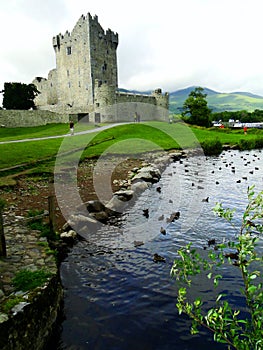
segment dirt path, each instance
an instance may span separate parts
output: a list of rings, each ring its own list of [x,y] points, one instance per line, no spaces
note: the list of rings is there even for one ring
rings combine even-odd
[[[55,194],[53,180],[53,175],[38,174],[36,175],[22,175],[16,178],[16,185],[12,186],[8,186],[0,188],[0,197],[6,201],[6,209],[14,211],[15,215],[23,216],[27,216],[30,210],[48,210],[48,197]],[[93,184],[93,171],[96,164],[96,159],[87,159],[78,166],[78,183],[79,193],[82,200],[84,202],[91,200],[97,199]],[[142,161],[137,159],[128,159],[115,167],[111,180],[113,193],[114,192],[120,189],[120,180],[124,180],[127,179],[129,170],[141,165]],[[55,203],[56,229],[60,231],[65,221],[55,198]]]

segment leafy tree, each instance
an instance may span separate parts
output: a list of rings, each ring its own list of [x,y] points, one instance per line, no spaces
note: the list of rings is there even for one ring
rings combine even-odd
[[[206,97],[207,95],[203,93],[204,89],[202,87],[198,87],[191,91],[184,103],[183,107],[183,111],[182,115],[188,117],[187,121],[191,124],[208,127],[209,125],[209,119],[211,112],[207,105]]]
[[[204,326],[214,333],[214,340],[218,342],[228,344],[228,349],[249,350],[263,350],[263,300],[262,279],[263,256],[259,256],[259,249],[256,249],[259,238],[259,234],[263,234],[263,191],[255,195],[253,186],[248,189],[248,204],[244,212],[241,225],[238,231],[238,235],[235,241],[231,241],[226,244],[221,244],[217,246],[218,250],[206,251],[207,255],[203,257],[189,244],[178,251],[180,258],[175,260],[171,270],[171,275],[188,286],[188,289],[183,287],[179,288],[177,302],[178,314],[185,313],[192,319],[192,326],[191,330],[192,334],[198,333],[198,326]],[[241,310],[235,309],[227,302],[227,295],[218,293],[215,303],[215,307],[208,310],[204,310],[204,305],[200,297],[193,301],[189,301],[188,290],[191,290],[191,284],[193,276],[204,272],[204,278],[212,279],[216,287],[222,279],[220,272],[220,267],[225,264],[230,264],[240,271],[243,283],[242,292],[248,312],[242,315]],[[216,214],[229,222],[233,227],[234,210],[224,209],[221,204],[217,204],[214,210]]]
[[[2,92],[4,93],[3,100],[3,108],[9,109],[22,110],[27,110],[31,108],[35,109],[34,99],[38,94],[39,92],[34,84],[27,84],[19,83],[13,82],[15,83],[5,83],[4,85],[4,89]]]
[[[223,122],[227,122],[230,120],[228,119],[238,120],[242,122],[242,123],[257,122],[263,122],[263,110],[259,110],[257,109],[252,112],[249,112],[245,110],[239,111],[228,111],[212,113],[210,117],[210,120],[222,120]]]

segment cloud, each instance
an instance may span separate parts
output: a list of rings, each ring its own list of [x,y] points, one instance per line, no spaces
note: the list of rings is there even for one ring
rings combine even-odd
[[[191,85],[207,86],[219,91],[246,90],[263,95],[263,69],[262,60],[263,56],[261,20],[262,14],[262,0],[161,0],[124,2],[120,0],[107,1],[67,0],[10,0],[0,3],[0,29],[2,34],[0,57],[0,90],[5,81],[18,81],[29,83],[37,76],[47,77],[48,72],[55,67],[55,55],[52,45],[52,37],[59,33],[65,34],[66,30],[71,31],[82,14],[98,15],[99,22],[106,31],[109,27],[119,34],[118,65],[119,86],[124,88],[150,90],[160,87],[167,92]]]

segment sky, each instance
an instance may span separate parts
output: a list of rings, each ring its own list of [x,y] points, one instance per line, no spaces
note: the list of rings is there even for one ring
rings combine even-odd
[[[119,34],[119,45],[117,50],[118,66],[118,84],[120,88],[133,89],[142,91],[160,88],[165,92],[172,92],[192,85],[210,88],[219,92],[247,91],[263,96],[263,31],[262,20],[263,0],[132,0],[128,1],[118,0],[0,0],[0,27],[1,39],[0,62],[0,91],[4,86],[4,82],[18,82],[30,84],[36,76],[47,77],[49,71],[55,67],[55,54],[52,44],[52,37],[60,33],[71,32],[78,19],[84,14],[97,15],[99,22],[105,31],[109,28]]]

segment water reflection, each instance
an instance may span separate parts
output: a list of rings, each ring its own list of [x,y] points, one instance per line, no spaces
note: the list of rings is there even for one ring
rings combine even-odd
[[[226,226],[223,220],[215,217],[212,210],[216,202],[222,202],[225,207],[235,208],[237,212],[236,224],[240,223],[240,214],[247,204],[246,197],[247,187],[255,184],[257,191],[262,190],[262,173],[263,163],[260,151],[246,152],[231,151],[223,153],[220,157],[207,159],[204,165],[198,157],[171,164],[164,173],[160,182],[144,193],[134,206],[124,214],[119,225],[112,227],[105,226],[97,234],[97,245],[82,241],[77,244],[61,267],[62,282],[65,288],[65,319],[61,336],[57,349],[130,350],[135,348],[139,350],[201,349],[226,349],[225,345],[214,343],[211,336],[204,332],[196,336],[189,336],[190,322],[185,316],[178,316],[175,305],[176,282],[169,277],[171,266],[179,248],[189,242],[202,252],[208,241],[214,237],[218,243],[236,235],[236,231]],[[230,303],[242,305],[242,297],[239,291],[241,285],[235,267],[221,269],[225,279],[221,290],[228,293]],[[213,302],[214,288],[207,280],[198,278],[195,282],[193,297],[203,294],[208,307]],[[180,211],[180,219],[168,224],[166,220],[172,211]],[[166,258],[166,263],[155,263],[152,258],[155,252]],[[144,217],[142,210],[149,208],[149,218]],[[135,247],[134,240],[143,241],[143,245]],[[166,235],[160,234],[160,227],[166,228]],[[156,191],[156,186],[161,187],[161,192]]]

